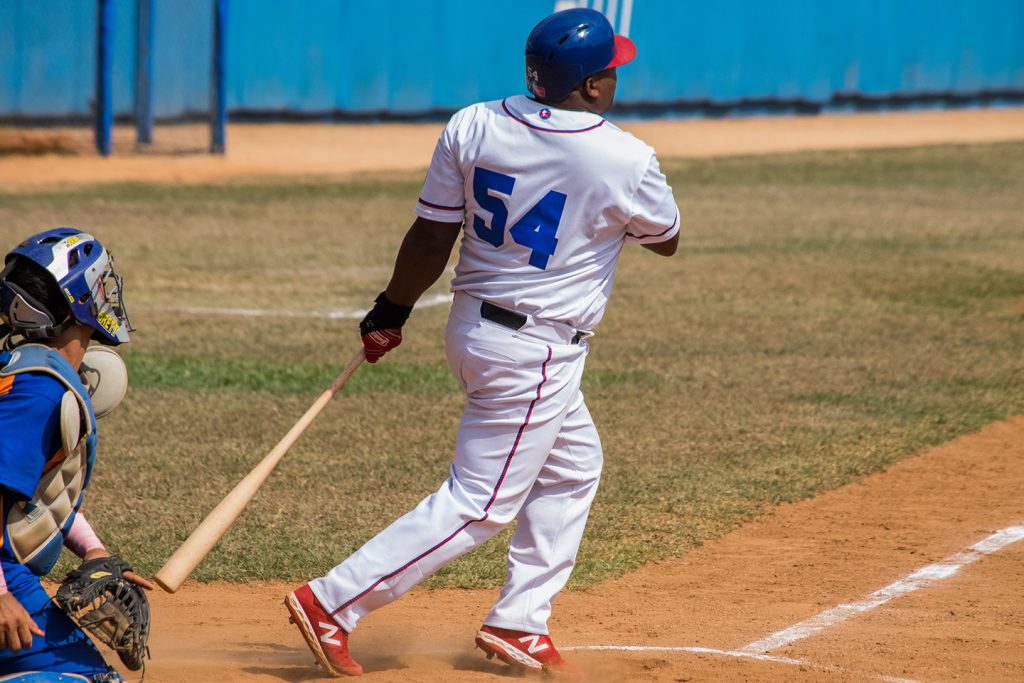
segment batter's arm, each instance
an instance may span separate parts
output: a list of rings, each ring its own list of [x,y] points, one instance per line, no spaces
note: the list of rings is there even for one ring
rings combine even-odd
[[[399,250],[391,279],[386,290],[386,296],[390,301],[403,306],[413,306],[423,293],[440,278],[445,269],[453,247],[461,231],[462,223],[450,223],[434,221],[418,217],[407,233]]]
[[[679,233],[677,232],[671,239],[661,242],[649,244],[641,244],[644,248],[656,254],[663,256],[671,256],[677,252],[679,241]]]

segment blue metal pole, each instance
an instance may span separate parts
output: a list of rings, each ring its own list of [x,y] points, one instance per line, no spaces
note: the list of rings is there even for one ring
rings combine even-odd
[[[226,105],[226,28],[229,0],[214,0],[213,43],[211,73],[211,134],[210,153],[224,154],[226,150],[226,140],[225,133],[227,116]]]
[[[95,141],[98,153],[104,156],[109,156],[111,152],[111,135],[113,122],[112,101],[112,54],[114,11],[113,0],[97,0],[97,49],[95,98],[96,102]]]
[[[136,48],[135,53],[135,118],[137,144],[151,144],[153,139],[152,93],[151,86],[153,60],[152,55],[153,31],[153,0],[137,0]]]

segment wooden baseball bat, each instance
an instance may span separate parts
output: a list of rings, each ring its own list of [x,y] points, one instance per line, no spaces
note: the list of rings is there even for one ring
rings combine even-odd
[[[159,586],[169,593],[174,593],[207,555],[235,521],[284,455],[309,425],[347,381],[366,358],[361,348],[340,374],[278,443],[234,488],[204,519],[157,573],[154,579]]]

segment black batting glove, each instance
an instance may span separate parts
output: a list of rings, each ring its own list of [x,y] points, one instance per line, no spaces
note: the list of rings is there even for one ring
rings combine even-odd
[[[386,353],[401,344],[402,338],[401,329],[412,311],[412,307],[395,304],[388,299],[385,292],[381,292],[375,300],[375,305],[366,315],[359,325],[366,358],[368,363],[375,363]]]

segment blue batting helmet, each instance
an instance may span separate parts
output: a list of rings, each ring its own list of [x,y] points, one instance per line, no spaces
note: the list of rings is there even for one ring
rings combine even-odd
[[[627,63],[636,56],[636,46],[629,38],[615,34],[610,22],[600,11],[584,8],[574,8],[550,15],[537,24],[527,39],[525,53],[528,90],[536,97],[555,102],[564,100],[583,79],[600,71]]]
[[[31,236],[6,255],[4,268],[0,275],[0,314],[13,331],[29,340],[54,338],[76,322],[94,328],[93,339],[105,344],[116,345],[129,341],[129,332],[134,330],[126,313],[123,300],[123,281],[113,268],[113,258],[100,242],[91,235],[76,229],[63,227],[53,229]],[[8,277],[22,258],[31,261],[46,270],[53,279],[71,311],[71,318],[58,319],[58,312],[48,310],[45,305]]]

